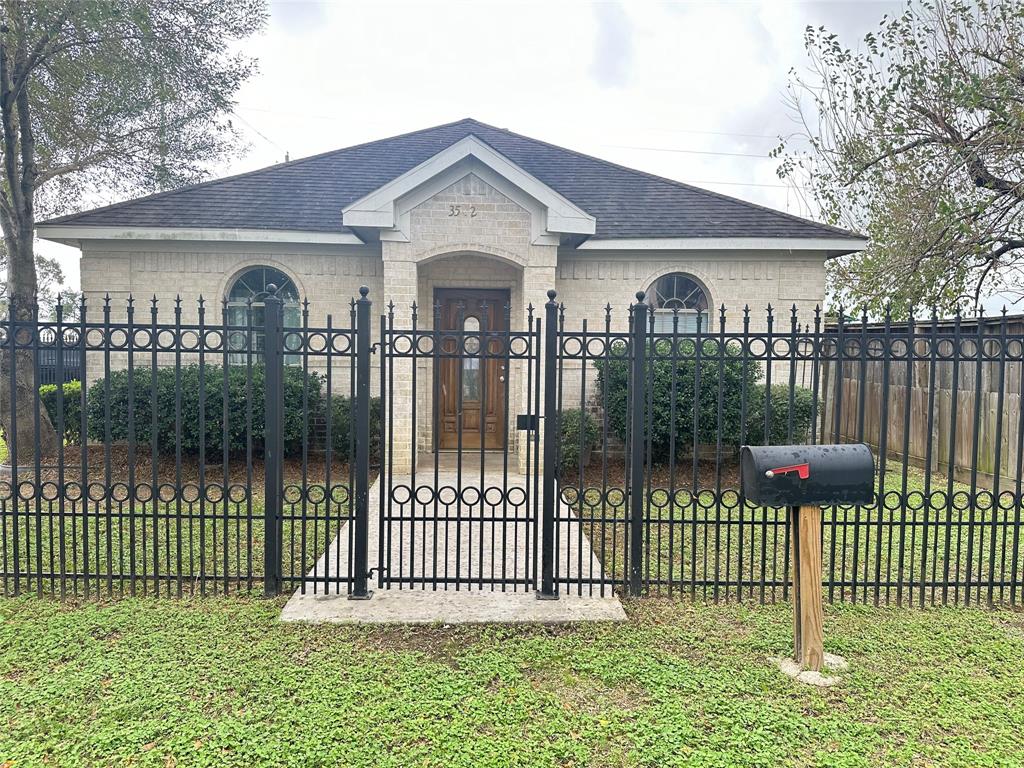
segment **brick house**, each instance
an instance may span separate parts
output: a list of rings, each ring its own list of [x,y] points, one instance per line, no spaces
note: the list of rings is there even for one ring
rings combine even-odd
[[[286,302],[286,322],[294,321],[302,300],[308,300],[311,324],[347,317],[349,299],[365,284],[374,302],[395,302],[396,324],[409,322],[412,302],[427,308],[439,302],[444,323],[453,322],[455,305],[465,306],[464,322],[479,323],[480,308],[509,304],[508,324],[521,329],[530,303],[539,307],[552,287],[565,306],[566,324],[603,323],[605,304],[624,309],[639,290],[646,291],[658,324],[671,323],[671,309],[677,308],[684,330],[707,320],[709,309],[725,304],[737,324],[744,304],[752,307],[752,329],[764,323],[764,306],[795,307],[807,315],[824,299],[826,259],[864,248],[866,240],[849,232],[598,159],[467,119],[48,221],[38,225],[38,236],[81,248],[81,289],[90,301],[109,293],[116,313],[129,295],[157,297],[166,308],[177,295],[228,301],[232,321],[243,319],[252,299],[256,308],[268,284],[275,283]],[[418,434],[419,447],[439,446],[436,436]],[[523,385],[509,372],[513,398],[522,396]],[[194,321],[195,305],[183,303],[184,322]],[[432,312],[420,312],[420,326],[430,326]],[[626,323],[626,312],[617,312],[615,322]]]

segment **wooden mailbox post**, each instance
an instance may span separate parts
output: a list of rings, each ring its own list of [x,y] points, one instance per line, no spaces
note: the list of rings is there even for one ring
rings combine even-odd
[[[864,444],[837,445],[743,446],[741,453],[742,491],[746,501],[765,506],[789,508],[792,542],[794,659],[809,670],[820,671],[823,663],[822,544],[822,505],[866,505],[874,501],[874,461],[870,449]]]
[[[793,588],[794,658],[797,662],[811,670],[820,671],[823,661],[822,547],[821,526],[822,515],[821,507],[807,505],[791,508]]]

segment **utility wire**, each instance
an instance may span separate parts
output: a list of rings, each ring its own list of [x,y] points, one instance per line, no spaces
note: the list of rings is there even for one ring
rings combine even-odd
[[[232,111],[231,114],[266,142],[271,145],[284,154],[287,162],[289,154],[288,151],[272,140],[260,131],[248,121],[239,115],[236,111]]]
[[[705,180],[692,180],[680,179],[681,183],[695,184],[742,186],[776,188],[790,189],[794,188],[802,189],[807,188],[803,185],[795,185],[748,182],[725,181]]]
[[[737,132],[703,130],[691,129],[668,129],[652,128],[651,130],[661,133],[674,133],[738,137],[743,138],[760,138],[778,141],[780,137],[778,134],[757,134]]]
[[[712,151],[649,147],[630,145],[605,145],[606,147],[646,151],[713,155],[770,159],[765,155],[749,153],[736,153]],[[683,183],[773,188],[782,188],[789,189],[792,185],[748,182],[679,179]],[[245,110],[294,117],[331,120],[339,119],[333,116],[291,112],[252,107],[239,107]],[[671,132],[758,138],[778,138],[765,135],[679,129]],[[283,153],[288,154],[286,150],[263,134],[250,123],[235,112],[231,112],[241,121],[259,136]]]
[[[742,138],[755,138],[770,139],[776,141],[780,139],[779,135],[759,134],[737,132],[689,129],[672,129],[650,128],[648,129],[661,133],[671,133],[705,135],[737,137]],[[238,107],[245,111],[258,112],[296,118],[326,120],[340,120],[341,118],[335,115],[329,115],[277,110],[265,108],[251,107]]]
[[[739,157],[743,157],[763,159],[770,159],[767,154],[746,153],[742,153],[702,150],[650,147],[631,145],[617,145],[607,144],[606,147],[613,148],[643,151],[677,153],[707,155]]]

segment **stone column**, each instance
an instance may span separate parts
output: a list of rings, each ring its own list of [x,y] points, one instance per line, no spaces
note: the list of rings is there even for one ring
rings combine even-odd
[[[557,252],[555,247],[533,247],[530,264],[523,269],[523,317],[526,318],[526,307],[532,303],[534,317],[543,320],[545,312],[544,305],[548,300],[547,291],[555,288],[557,268]],[[527,390],[525,365],[520,374],[522,385],[519,389],[519,413],[530,413],[530,399],[534,394],[533,389]],[[525,473],[531,469],[527,464],[527,436],[532,437],[531,433],[522,432],[517,441],[519,471]],[[541,394],[537,416],[543,416],[543,378],[547,372],[544,367],[544,351],[541,337],[540,363],[534,374],[541,377],[540,386]],[[542,448],[544,423],[541,418],[537,451]],[[543,458],[542,452],[538,458],[542,466]],[[534,448],[531,446],[531,459]]]
[[[413,434],[412,403],[415,396],[412,385],[412,360],[395,358],[393,362],[393,381],[384,401],[385,441],[393,434],[389,457],[394,475],[400,475],[410,473],[415,460],[416,438]],[[383,250],[383,295],[374,298],[375,308],[380,307],[379,312],[386,313],[389,302],[394,303],[394,329],[399,330],[411,329],[412,305],[417,297],[417,265],[398,249],[389,248],[394,244],[385,243]]]

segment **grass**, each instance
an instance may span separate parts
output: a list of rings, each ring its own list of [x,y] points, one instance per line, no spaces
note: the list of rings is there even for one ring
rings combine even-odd
[[[9,508],[0,523],[0,570],[8,576],[0,578],[0,596],[24,591],[75,596],[97,596],[244,592],[262,590],[264,567],[264,506],[261,498],[253,498],[250,511],[247,502],[207,504],[159,504],[155,516],[152,503],[139,503],[132,510],[127,503],[113,504],[109,512],[103,503],[69,505],[62,515],[55,504],[44,505],[44,513],[38,518],[31,504],[20,507],[16,518]],[[288,587],[297,586],[324,553],[350,515],[347,503],[328,504],[308,504],[304,514],[301,503],[286,504],[282,527],[282,574]],[[331,555],[336,558],[337,547],[332,547]]]
[[[209,486],[216,494],[201,506],[195,484],[153,514],[152,501],[126,502],[127,486],[121,485],[111,501],[66,501],[63,513],[51,485],[37,515],[34,500],[1,505],[0,541],[0,594],[26,590],[84,596],[87,582],[66,575],[88,572],[90,595],[152,594],[156,579],[137,579],[133,590],[129,574],[159,575],[160,593],[205,592],[260,589],[263,570],[263,483],[255,483],[248,494],[240,477],[225,508],[219,485]],[[945,505],[945,495],[926,512],[921,508],[826,510],[822,542],[827,599],[890,603],[1016,603],[1024,599],[1024,530],[1018,508],[957,508]],[[644,528],[644,585],[649,594],[687,594],[702,600],[785,600],[791,567],[786,510],[739,507],[734,491],[729,506],[717,503],[714,492],[702,490],[695,503],[673,503],[665,489],[652,488]],[[312,568],[350,514],[347,485],[337,485],[328,505],[321,486],[309,487],[305,511],[296,487],[287,490],[283,531],[283,573],[293,586]],[[612,583],[622,581],[626,568],[627,527],[621,491],[614,504],[602,501],[599,489],[587,488],[582,514],[568,519],[569,542],[560,569],[564,572],[579,553],[579,536],[587,536]],[[906,498],[920,507],[925,476],[916,469],[908,477]],[[968,500],[970,487],[954,483],[954,495]],[[898,472],[886,477],[889,489],[901,486]],[[943,479],[933,478],[933,488],[946,489]],[[91,493],[104,487],[100,477]]]
[[[791,619],[787,606],[709,606],[659,600],[629,601],[626,624],[561,627],[459,627],[383,628],[287,625],[276,622],[281,602],[250,599],[134,600],[80,605],[22,598],[0,601],[0,766],[18,766],[444,766],[1021,766],[1024,762],[1024,614],[957,608],[918,610],[831,606],[826,609],[826,645],[852,665],[837,687],[816,690],[788,680],[766,660],[789,651]]]
[[[1024,529],[1020,510],[1008,499],[1001,508],[987,500],[971,508],[970,485],[953,483],[953,504],[947,503],[945,478],[933,476],[929,490],[933,495],[930,508],[924,503],[925,475],[915,468],[909,472],[905,494],[899,470],[887,473],[886,491],[900,490],[906,505],[889,495],[886,509],[857,508],[825,510],[822,547],[827,596],[831,599],[874,601],[877,582],[879,602],[1007,602],[1024,597],[1024,579],[1018,570],[1024,557]],[[644,578],[652,594],[692,593],[704,600],[756,595],[760,599],[782,599],[790,568],[788,511],[739,505],[736,491],[728,491],[727,504],[719,504],[713,490],[701,490],[693,501],[685,481],[679,484],[685,504],[675,503],[669,493],[656,485],[647,491],[650,497],[643,531],[645,553]],[[600,488],[586,489],[581,513],[574,484],[562,486],[579,518],[569,522],[573,536],[580,525],[614,581],[622,578],[626,563],[627,528],[623,494],[613,497],[616,504],[602,503]]]

